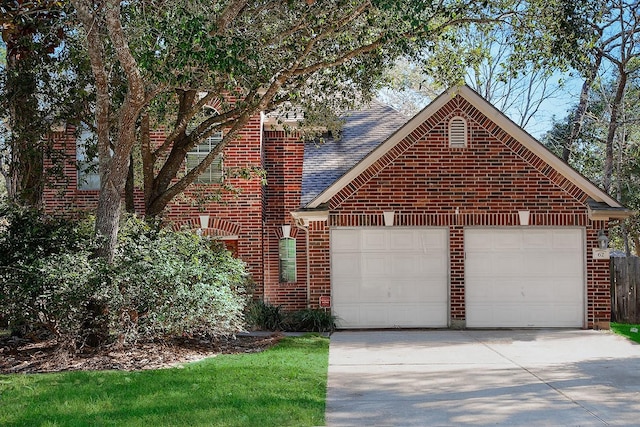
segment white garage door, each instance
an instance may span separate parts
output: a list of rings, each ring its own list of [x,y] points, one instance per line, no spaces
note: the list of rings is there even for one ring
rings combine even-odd
[[[468,327],[582,327],[584,322],[584,292],[585,286],[583,229],[526,229],[520,228],[494,229],[465,229],[466,322]]]
[[[439,327],[446,327],[448,315],[448,228],[395,228],[339,228],[331,230],[331,273],[333,314],[339,317],[341,328]]]

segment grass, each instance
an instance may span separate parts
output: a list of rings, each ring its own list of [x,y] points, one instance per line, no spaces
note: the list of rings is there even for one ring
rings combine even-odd
[[[224,355],[176,368],[148,371],[126,372],[117,371],[0,375],[0,425],[5,426],[254,426],[299,426],[324,424],[324,418],[328,357],[328,339],[316,336],[307,336],[296,338],[285,338],[276,346],[262,353],[235,355]]]
[[[633,341],[640,344],[640,325],[636,324],[627,324],[611,322],[610,326],[611,330],[616,333],[620,335],[624,336]],[[632,331],[633,328],[636,331]]]

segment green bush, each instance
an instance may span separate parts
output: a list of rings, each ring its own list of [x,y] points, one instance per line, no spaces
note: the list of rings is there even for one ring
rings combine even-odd
[[[277,306],[261,300],[256,300],[249,304],[246,316],[247,324],[256,329],[275,331],[323,332],[332,332],[336,329],[337,318],[328,311],[320,309],[307,309],[289,312],[285,312],[280,304]]]
[[[272,331],[280,331],[285,330],[287,325],[285,313],[280,305],[276,306],[262,300],[255,300],[249,304],[245,318],[247,323],[251,328]]]
[[[323,332],[332,332],[335,330],[337,321],[336,316],[333,315],[328,311],[321,309],[305,309],[290,313],[288,317],[288,329],[294,331]]]
[[[242,329],[244,325],[242,315],[247,299],[247,276],[244,263],[232,257],[221,245],[188,232],[175,232],[145,223],[135,218],[128,218],[123,227],[113,266],[111,288],[117,291],[112,304],[119,314],[119,319],[113,319],[112,328],[121,327],[120,334],[130,339],[142,336],[189,334],[204,334],[213,335],[228,334]]]
[[[74,342],[82,340],[87,328],[81,327],[88,317],[87,310],[97,283],[93,279],[93,271],[97,260],[90,260],[90,255],[94,248],[90,230],[85,223],[42,215],[35,211],[4,203],[0,207],[0,315],[14,332],[29,333],[41,333],[44,329],[57,336],[60,341]]]
[[[57,337],[60,344],[71,349],[84,344],[95,345],[102,341],[117,339],[124,344],[141,338],[152,338],[186,334],[225,335],[243,329],[243,312],[247,299],[247,275],[244,264],[230,255],[222,246],[188,232],[174,232],[132,217],[123,219],[114,262],[110,266],[93,256],[97,246],[92,237],[92,220],[74,221],[54,218],[14,206],[0,205],[0,315],[12,329],[25,332],[46,329]]]

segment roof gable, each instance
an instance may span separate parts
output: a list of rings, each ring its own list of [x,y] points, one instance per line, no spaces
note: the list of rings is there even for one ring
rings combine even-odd
[[[578,189],[594,201],[613,209],[621,209],[627,212],[619,203],[552,153],[545,147],[469,87],[464,86],[451,89],[441,95],[380,145],[307,204],[306,208],[316,208],[327,203],[348,186],[355,188],[380,170],[383,164],[388,164],[429,130],[428,122],[438,121],[444,118],[442,108],[455,97],[460,96],[495,124],[493,135],[503,142],[514,141],[514,150],[519,150],[518,154],[524,157],[535,156],[534,162],[540,170],[546,169],[560,175],[560,185],[570,191],[569,187]]]

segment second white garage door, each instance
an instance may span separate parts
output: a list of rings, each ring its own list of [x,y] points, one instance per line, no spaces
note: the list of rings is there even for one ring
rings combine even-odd
[[[468,327],[582,327],[584,322],[584,255],[583,230],[567,228],[546,229],[530,228],[465,229],[465,276],[466,298],[466,322]]]
[[[447,327],[448,312],[448,229],[444,228],[337,228],[331,230],[331,273],[333,314],[339,317],[341,328],[438,327]]]

